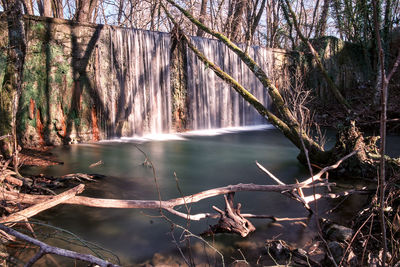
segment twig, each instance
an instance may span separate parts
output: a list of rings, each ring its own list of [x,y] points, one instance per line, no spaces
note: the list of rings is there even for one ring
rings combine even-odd
[[[219,251],[213,246],[208,242],[206,240],[199,236],[194,234],[184,227],[181,226],[177,224],[173,224],[177,227],[181,229],[185,232],[189,234],[188,236],[190,236],[200,240],[201,241],[220,255],[222,262],[222,266],[224,267],[225,265],[224,257],[222,253]]]
[[[369,231],[369,233],[367,239],[366,239],[364,244],[363,245],[364,249],[363,247],[363,252],[361,258],[361,266],[363,266],[365,251],[366,253],[367,246],[370,238],[372,234],[372,229],[373,225],[374,217],[372,217],[371,220]]]
[[[344,161],[350,157],[354,155],[360,151],[358,150],[356,150],[345,156],[339,160],[334,164],[326,167],[324,168],[315,175],[311,177],[305,181],[300,184],[302,184],[304,185],[312,183],[312,182],[317,180],[321,180],[321,176],[325,173],[331,170],[335,169]]]
[[[279,184],[281,185],[285,185],[286,184],[281,181],[269,171],[257,161],[256,160],[256,165],[263,171],[269,175],[269,176]]]
[[[363,223],[356,232],[353,236],[348,245],[347,246],[347,247],[339,264],[339,266],[341,266],[347,253],[349,250],[356,237],[361,230],[370,219],[373,215],[373,213],[370,214],[370,215]]]

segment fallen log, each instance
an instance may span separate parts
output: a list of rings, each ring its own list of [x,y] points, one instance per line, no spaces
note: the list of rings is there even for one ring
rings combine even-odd
[[[246,236],[251,231],[252,227],[245,217],[262,218],[277,218],[267,215],[240,214],[240,205],[236,208],[233,207],[233,194],[236,192],[251,191],[272,192],[277,192],[301,202],[310,213],[313,212],[307,204],[321,197],[321,195],[304,196],[302,189],[329,186],[336,185],[320,178],[324,173],[338,167],[342,161],[355,154],[355,151],[341,159],[335,164],[324,168],[318,173],[312,177],[300,183],[286,185],[257,162],[257,165],[279,184],[277,185],[239,184],[211,189],[187,196],[166,200],[134,200],[106,199],[78,196],[75,195],[83,191],[83,184],[57,196],[48,196],[24,194],[7,190],[4,187],[0,188],[0,198],[7,201],[17,201],[20,203],[33,204],[35,205],[1,220],[0,223],[5,222],[20,221],[35,215],[40,212],[61,203],[94,207],[109,208],[163,209],[171,213],[189,220],[199,220],[210,217],[217,218],[217,214],[208,213],[190,214],[177,211],[175,207],[191,203],[195,203],[208,198],[224,194],[226,203],[225,212],[217,208],[213,207],[220,215],[220,223],[229,220],[237,220],[237,224],[244,225],[249,228],[237,232],[241,234],[246,232]],[[331,194],[327,194],[328,197],[337,197],[337,195]],[[229,196],[229,202],[226,197]]]
[[[279,193],[301,187],[301,183],[297,184],[285,185],[269,185],[247,184],[239,184],[216,188],[200,192],[192,195],[168,200],[132,200],[110,199],[95,198],[80,196],[74,196],[62,202],[65,204],[81,205],[93,207],[108,208],[130,208],[153,209],[157,209],[161,208],[167,210],[176,206],[184,205],[186,203],[195,203],[207,198],[234,192],[256,191],[267,192],[275,192]],[[0,192],[0,197],[4,200],[20,201],[21,203],[32,204],[36,204],[42,201],[50,200],[54,198],[54,196],[24,194],[1,189]],[[314,185],[318,187],[329,185],[331,186],[336,185],[333,183],[319,183]],[[306,185],[302,188],[311,188],[311,185]]]

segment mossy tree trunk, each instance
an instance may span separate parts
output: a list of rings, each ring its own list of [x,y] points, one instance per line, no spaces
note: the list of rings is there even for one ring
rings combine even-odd
[[[0,144],[1,146],[1,152],[4,157],[7,158],[11,157],[16,148],[16,113],[18,109],[19,96],[20,96],[22,84],[22,76],[26,50],[24,28],[22,20],[21,0],[9,0],[5,7],[5,13],[7,14],[8,36],[8,40],[7,61],[4,78],[0,93],[0,136],[5,135],[11,135],[12,137],[2,140]]]
[[[239,56],[239,57],[249,68],[268,91],[269,95],[277,109],[279,115],[276,115],[268,110],[259,100],[240,84],[229,75],[209,60],[198,50],[191,43],[189,38],[185,37],[185,40],[189,47],[203,63],[209,67],[221,78],[228,83],[248,102],[264,117],[265,117],[302,151],[304,143],[308,149],[312,151],[312,156],[317,155],[317,157],[327,159],[325,150],[302,130],[301,126],[294,116],[277,88],[269,78],[262,68],[246,53],[236,45],[228,38],[222,34],[214,31],[210,29],[197,20],[188,12],[171,0],[167,1],[176,7],[193,23],[206,32],[212,35],[221,41]],[[173,16],[169,16],[171,20],[173,20]],[[178,28],[178,23],[174,25]],[[169,14],[166,8],[165,11]]]
[[[336,145],[329,151],[325,151],[322,145],[315,141],[312,136],[306,133],[301,124],[289,108],[287,103],[267,75],[253,59],[236,45],[228,38],[222,34],[207,27],[196,19],[186,10],[181,7],[173,0],[166,0],[171,4],[178,9],[195,25],[216,38],[222,42],[240,58],[255,75],[267,90],[277,111],[276,115],[267,109],[259,100],[228,74],[222,70],[207,58],[193,45],[188,37],[184,38],[188,46],[205,65],[211,69],[222,79],[229,84],[250,104],[264,117],[287,137],[300,151],[299,160],[305,163],[305,156],[307,151],[311,162],[321,166],[326,166],[332,164],[345,155],[357,150],[356,155],[352,157],[342,169],[349,175],[355,175],[359,177],[376,178],[376,170],[380,157],[377,151],[376,142],[379,138],[364,138],[363,134],[357,128],[354,121],[349,120],[343,128],[339,130],[337,137]],[[400,160],[393,160],[388,157],[387,161],[391,162],[391,171],[400,170]],[[164,6],[165,11],[177,28],[179,26],[168,12]],[[342,106],[347,106],[344,101]]]
[[[186,47],[181,39],[182,37],[179,33],[178,28],[175,27],[172,33],[171,58],[171,69],[170,67],[171,75],[172,109],[172,114],[173,126],[174,130],[178,132],[185,132],[188,128],[188,118],[190,117],[188,104],[189,102],[187,94],[187,78],[185,68],[186,70]]]

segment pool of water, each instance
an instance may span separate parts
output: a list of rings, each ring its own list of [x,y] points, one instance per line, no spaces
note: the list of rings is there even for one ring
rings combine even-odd
[[[36,167],[25,170],[35,174],[58,175],[80,172],[101,174],[106,176],[97,182],[87,184],[83,195],[94,197],[121,199],[158,199],[152,169],[143,164],[145,157],[137,147],[144,151],[155,167],[157,181],[162,199],[174,198],[217,187],[240,183],[273,184],[275,183],[254,165],[256,160],[261,163],[285,183],[292,183],[307,176],[307,170],[295,159],[299,151],[284,136],[274,129],[268,127],[251,131],[231,132],[222,132],[218,135],[208,132],[175,136],[169,140],[154,139],[122,139],[98,143],[74,145],[54,148],[52,152],[65,164],[43,168]],[[158,217],[159,213],[153,210],[107,209],[67,205],[61,205],[40,214],[35,218],[47,223],[72,232],[81,238],[95,243],[116,253],[124,266],[142,262],[152,257],[156,253],[178,253],[171,234],[171,226],[165,219]],[[270,220],[262,219],[251,220],[257,228],[256,232],[243,240],[238,236],[223,234],[208,240],[224,251],[236,251],[241,242],[255,243],[278,236],[292,242],[300,244],[312,236],[304,226],[292,223],[280,224],[272,224]],[[242,213],[269,214],[279,217],[304,217],[308,214],[300,204],[277,193],[259,192],[242,192],[236,194],[235,200],[242,203]],[[192,214],[200,212],[213,212],[212,205],[224,209],[223,196],[217,196],[189,206]],[[210,219],[197,222],[190,222],[189,229],[196,234],[201,233],[217,220]],[[187,223],[184,219],[165,213],[170,220],[186,227]],[[105,164],[92,168],[88,166],[101,160]],[[180,240],[179,231],[175,231],[176,238]],[[321,209],[330,205],[322,202]],[[179,186],[178,190],[175,177],[177,177]],[[180,211],[186,211],[183,206]]]

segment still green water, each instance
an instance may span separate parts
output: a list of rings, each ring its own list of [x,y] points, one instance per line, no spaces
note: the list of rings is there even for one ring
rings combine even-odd
[[[79,172],[101,174],[107,176],[95,183],[87,183],[84,195],[94,197],[122,199],[158,199],[152,169],[143,165],[145,158],[136,145],[145,152],[154,165],[162,200],[181,196],[177,187],[174,174],[178,177],[180,190],[186,195],[212,188],[240,183],[275,184],[272,180],[259,170],[255,164],[256,159],[285,183],[292,183],[307,176],[307,171],[296,159],[298,151],[290,142],[275,129],[264,130],[229,133],[214,136],[186,135],[180,136],[181,140],[155,141],[132,140],[128,139],[89,144],[72,145],[68,147],[58,147],[51,151],[65,164],[43,168],[30,168],[29,173],[43,173],[47,175],[60,175]],[[106,209],[67,205],[60,205],[41,214],[36,218],[74,233],[83,239],[93,242],[116,253],[120,258],[124,266],[150,259],[156,253],[176,254],[177,250],[172,240],[170,224],[157,216],[159,212],[152,210],[115,209]],[[242,203],[242,213],[268,214],[280,217],[304,217],[308,214],[300,204],[277,193],[259,192],[241,192],[236,194],[235,200]],[[255,243],[278,236],[294,243],[301,244],[311,237],[310,230],[300,225],[291,223],[273,224],[268,219],[252,219],[257,230],[243,241]],[[223,234],[209,240],[225,251],[235,252],[243,240],[238,236]],[[215,205],[222,209],[224,205],[222,195],[190,205],[192,215],[199,212],[214,212],[211,207]],[[217,220],[210,219],[190,223],[190,230],[196,234],[201,233]],[[166,215],[176,223],[186,226],[186,221],[173,215]],[[88,165],[103,160],[103,165],[92,168]],[[321,202],[320,209],[326,209],[330,204]],[[179,231],[175,231],[175,236],[179,240]],[[345,206],[351,209],[351,203]],[[182,206],[181,211],[186,211]]]

